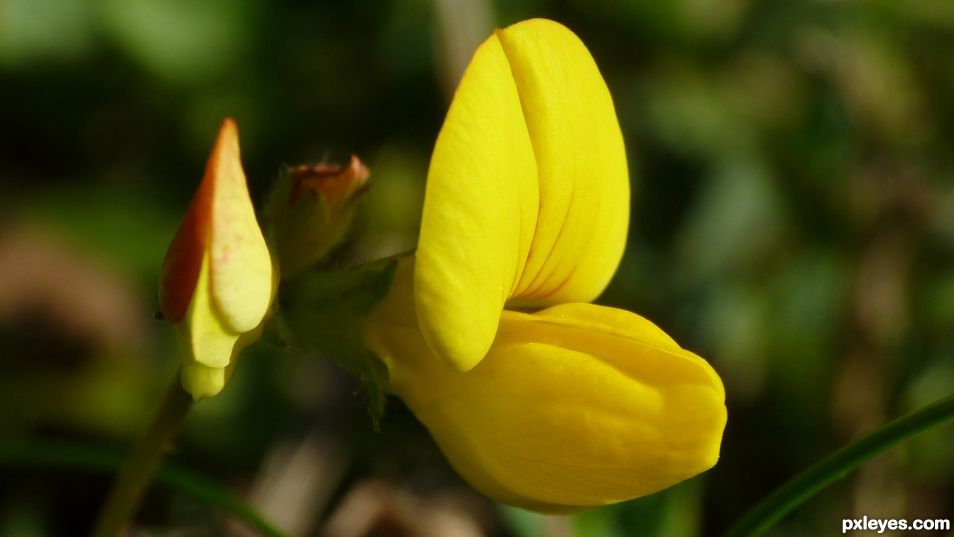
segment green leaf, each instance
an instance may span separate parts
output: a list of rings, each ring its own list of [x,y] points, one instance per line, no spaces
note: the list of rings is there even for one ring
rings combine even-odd
[[[790,512],[830,484],[882,452],[899,443],[946,421],[954,419],[954,394],[920,410],[895,420],[843,447],[808,468],[777,489],[744,515],[725,535],[729,537],[754,537],[762,534]]]

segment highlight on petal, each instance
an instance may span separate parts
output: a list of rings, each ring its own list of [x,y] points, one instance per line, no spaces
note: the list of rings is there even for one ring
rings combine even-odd
[[[568,304],[533,314],[504,311],[496,338],[487,356],[467,373],[457,371],[431,353],[414,324],[413,304],[409,304],[408,263],[398,267],[393,290],[369,322],[366,341],[389,365],[391,389],[404,400],[427,427],[455,469],[477,489],[499,501],[540,511],[564,512],[621,501],[658,491],[710,468],[717,461],[726,417],[724,390],[718,376],[704,360],[683,349],[651,322],[629,312],[588,304]]]
[[[253,329],[261,322],[271,301],[273,286],[272,262],[263,234],[257,222],[240,159],[237,128],[234,121],[228,119],[223,124],[217,142],[207,166],[206,177],[213,185],[211,214],[212,222],[209,241],[212,295],[223,321],[234,331],[243,332]]]
[[[436,353],[463,371],[475,366],[489,349],[504,304],[543,305],[571,301],[591,301],[604,289],[619,263],[625,244],[629,213],[629,187],[625,152],[611,97],[589,52],[572,32],[555,22],[535,18],[496,32],[478,48],[460,83],[435,146],[428,177],[415,275],[418,313],[425,339]]]

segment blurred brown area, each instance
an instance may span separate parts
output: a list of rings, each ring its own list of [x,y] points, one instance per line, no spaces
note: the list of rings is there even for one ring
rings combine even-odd
[[[774,487],[818,458],[887,420],[950,394],[954,385],[954,60],[954,4],[948,1],[822,0],[781,3],[764,0],[532,0],[401,0],[264,2],[255,0],[3,0],[0,14],[0,444],[78,440],[113,448],[126,445],[148,418],[176,368],[175,341],[169,326],[153,319],[161,257],[198,182],[219,120],[232,115],[240,125],[244,165],[255,197],[260,201],[281,165],[345,162],[353,152],[363,157],[374,177],[356,233],[355,255],[368,259],[413,247],[429,155],[454,84],[474,45],[494,27],[541,15],[571,27],[591,49],[613,95],[629,153],[633,192],[629,250],[601,302],[642,313],[716,366],[726,384],[730,420],[716,469],[663,493],[570,517],[547,517],[494,505],[457,479],[425,431],[398,401],[391,401],[379,433],[369,424],[363,390],[324,358],[260,344],[248,350],[223,395],[197,405],[177,443],[174,460],[214,477],[291,534],[321,536],[715,536]],[[782,522],[773,535],[835,534],[843,517],[954,518],[954,426],[946,425],[909,440],[831,487]],[[102,500],[109,476],[72,469],[10,466],[0,461],[0,535],[39,537],[83,534]],[[176,489],[157,487],[149,493],[135,528],[136,535],[250,535],[240,524]]]
[[[57,238],[36,230],[9,228],[0,228],[0,319],[8,323],[16,322],[20,318],[33,316],[43,318],[49,325],[49,332],[58,337],[75,339],[87,345],[115,354],[140,352],[148,336],[143,313],[149,309],[133,287],[106,263],[99,262],[86,252],[72,247]]]

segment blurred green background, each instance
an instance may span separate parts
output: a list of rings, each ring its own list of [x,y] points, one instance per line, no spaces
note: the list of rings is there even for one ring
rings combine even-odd
[[[177,367],[172,329],[153,319],[160,261],[201,174],[220,120],[233,115],[240,125],[244,163],[253,192],[260,200],[282,165],[345,160],[352,151],[369,163],[374,182],[358,232],[356,250],[369,258],[413,246],[429,154],[459,72],[490,29],[539,15],[564,22],[589,46],[614,97],[628,149],[634,189],[629,248],[617,276],[599,302],[642,313],[713,364],[725,380],[730,418],[716,469],[660,494],[572,517],[546,517],[495,505],[472,492],[453,474],[423,429],[397,399],[391,401],[378,434],[365,415],[366,396],[358,385],[322,358],[258,345],[248,351],[224,395],[199,404],[187,421],[172,459],[213,477],[295,535],[372,536],[715,536],[783,480],[866,430],[953,392],[954,369],[954,4],[948,0],[893,1],[643,0],[419,0],[272,2],[249,0],[1,0],[0,22],[0,445],[52,445],[69,440],[120,451],[145,424]],[[770,535],[834,535],[845,517],[954,518],[954,427],[947,424],[877,458],[788,516]],[[88,530],[110,481],[106,474],[54,467],[0,464],[0,536],[80,536]],[[135,535],[250,535],[225,515],[173,488],[156,486],[146,498]]]

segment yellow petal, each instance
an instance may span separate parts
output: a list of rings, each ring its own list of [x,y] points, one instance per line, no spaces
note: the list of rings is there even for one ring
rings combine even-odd
[[[625,150],[613,103],[606,85],[585,45],[568,29],[552,20],[534,19],[513,25],[497,33],[506,55],[517,87],[536,160],[539,185],[540,209],[530,254],[514,296],[538,303],[590,302],[600,294],[615,272],[624,250],[629,216],[629,184]]]
[[[210,276],[210,263],[208,253],[203,260],[194,294],[184,319],[176,325],[180,354],[184,364],[195,363],[214,368],[224,368],[229,364],[236,353],[235,347],[241,333],[233,330],[230,326],[223,322],[217,309],[213,304]]]
[[[192,395],[193,399],[197,400],[214,396],[221,392],[232,376],[237,362],[233,360],[229,365],[223,368],[211,367],[196,363],[184,363],[181,369],[181,382],[183,389]],[[243,348],[253,341],[244,336],[240,340],[239,347]]]
[[[181,383],[185,391],[192,395],[195,400],[212,397],[221,392],[225,385],[228,379],[227,368],[212,368],[199,364],[191,364],[183,364],[181,372]]]
[[[510,318],[520,318],[541,323],[555,324],[574,330],[585,330],[597,335],[603,334],[617,336],[666,349],[681,350],[677,343],[667,334],[647,319],[625,310],[582,303],[570,303],[556,306],[537,312],[530,317],[516,312],[504,312]]]
[[[182,362],[181,378],[184,389],[196,399],[214,396],[221,391],[230,376],[240,352],[259,338],[262,330],[261,324],[249,331],[240,333],[232,331],[230,327],[220,319],[218,310],[213,306],[210,273],[209,255],[205,255],[201,264],[196,287],[188,308],[182,320],[175,324],[179,352]]]
[[[469,369],[483,357],[493,340],[500,314],[528,255],[538,207],[536,168],[516,86],[498,37],[494,34],[478,48],[460,83],[435,146],[428,174],[415,274],[417,304],[424,336],[433,349],[463,370]]]
[[[496,338],[486,358],[468,372],[458,372],[430,352],[413,321],[415,312],[407,299],[407,265],[401,265],[395,278],[395,288],[380,306],[368,326],[366,342],[388,365],[392,390],[401,397],[427,427],[456,470],[476,488],[498,501],[542,511],[562,512],[611,503],[655,492],[710,468],[717,460],[726,416],[723,387],[718,376],[704,360],[680,347],[651,322],[628,312],[587,304],[568,304],[533,315],[504,311]]]
[[[544,304],[592,300],[603,290],[616,269],[625,245],[628,220],[629,186],[623,142],[610,95],[588,51],[574,34],[555,22],[537,19],[516,24],[491,36],[478,49],[459,86],[435,147],[429,172],[417,257],[417,304],[424,337],[434,351],[463,371],[473,367],[489,349],[504,304]]]
[[[213,183],[211,199],[211,226],[208,244],[210,256],[210,278],[213,300],[225,324],[234,332],[247,332],[260,324],[269,307],[273,290],[272,262],[251,201],[240,159],[237,128],[233,120],[229,119],[223,122],[215,147],[207,165],[205,180]]]

